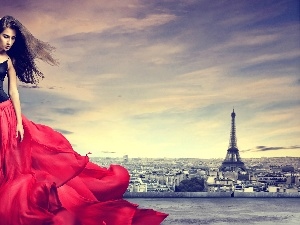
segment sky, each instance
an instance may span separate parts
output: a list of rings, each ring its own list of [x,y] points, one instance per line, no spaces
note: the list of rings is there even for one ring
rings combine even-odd
[[[56,48],[55,56],[59,61],[59,66],[51,66],[42,62],[37,62],[45,77],[37,86],[24,85],[19,81],[19,89],[23,114],[32,121],[47,125],[64,134],[79,154],[91,152],[93,157],[120,157],[126,154],[130,157],[209,158],[225,158],[229,144],[231,125],[231,113],[234,107],[236,119],[237,144],[241,158],[300,156],[300,29],[299,0],[224,0],[220,1],[200,0],[109,0],[73,0],[67,1],[1,0],[0,16],[11,15],[18,19],[39,39],[48,42]]]

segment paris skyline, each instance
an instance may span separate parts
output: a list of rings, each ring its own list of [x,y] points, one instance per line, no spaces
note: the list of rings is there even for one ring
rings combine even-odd
[[[236,1],[156,0],[149,2],[140,0],[106,1],[88,0],[84,2],[77,0],[66,2],[55,0],[49,1],[18,0],[1,2],[0,16],[11,15],[17,18],[38,38],[48,42],[56,47],[55,56],[61,64],[55,68],[38,62],[39,68],[45,73],[45,79],[36,87],[20,84],[19,88],[23,113],[30,119],[38,123],[46,124],[63,133],[79,153],[84,154],[91,152],[93,157],[102,156],[158,157],[217,158],[224,158],[229,145],[231,122],[230,115],[234,107],[236,115],[236,125],[237,145],[242,158],[300,156],[300,123],[298,116],[300,109],[300,69],[299,64],[300,54],[299,1],[294,0],[282,1],[272,0]]]

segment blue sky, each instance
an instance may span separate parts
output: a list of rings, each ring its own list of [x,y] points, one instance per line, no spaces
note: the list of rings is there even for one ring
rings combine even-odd
[[[261,0],[248,1],[244,0],[219,1],[199,0],[133,0],[115,1],[93,0],[82,1],[76,0],[65,2],[58,0],[47,1],[18,0],[11,2],[5,0],[0,9],[0,16],[8,14],[17,18],[37,37],[52,44],[56,49],[55,56],[60,60],[60,66],[56,67],[38,63],[46,78],[35,88],[21,84],[19,89],[21,96],[23,113],[32,120],[38,123],[46,124],[63,133],[73,145],[75,150],[82,154],[93,152],[92,156],[121,156],[127,154],[131,157],[177,157],[224,158],[228,147],[231,121],[230,115],[234,106],[236,114],[237,142],[242,158],[272,156],[300,156],[300,121],[298,117],[300,110],[300,50],[299,1]]]

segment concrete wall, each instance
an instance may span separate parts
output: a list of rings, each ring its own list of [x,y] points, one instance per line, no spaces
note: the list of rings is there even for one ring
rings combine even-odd
[[[234,195],[234,197],[241,198],[300,198],[300,192],[289,193],[279,192],[244,192],[235,192]]]
[[[231,196],[231,192],[127,192],[124,194],[124,198],[230,198]],[[300,192],[292,193],[283,193],[257,192],[235,192],[234,195],[235,198],[300,198]]]
[[[232,193],[228,192],[138,192],[127,192],[124,194],[124,198],[219,198],[230,197]]]

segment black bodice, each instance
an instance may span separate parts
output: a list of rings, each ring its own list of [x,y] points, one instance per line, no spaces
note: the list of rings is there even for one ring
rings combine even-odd
[[[3,88],[3,82],[7,74],[8,67],[7,60],[1,63],[0,64],[0,102],[3,102],[9,99],[8,95],[5,92]]]
[[[0,64],[0,80],[3,81],[4,81],[5,77],[7,73],[8,67],[7,60],[1,63]]]

